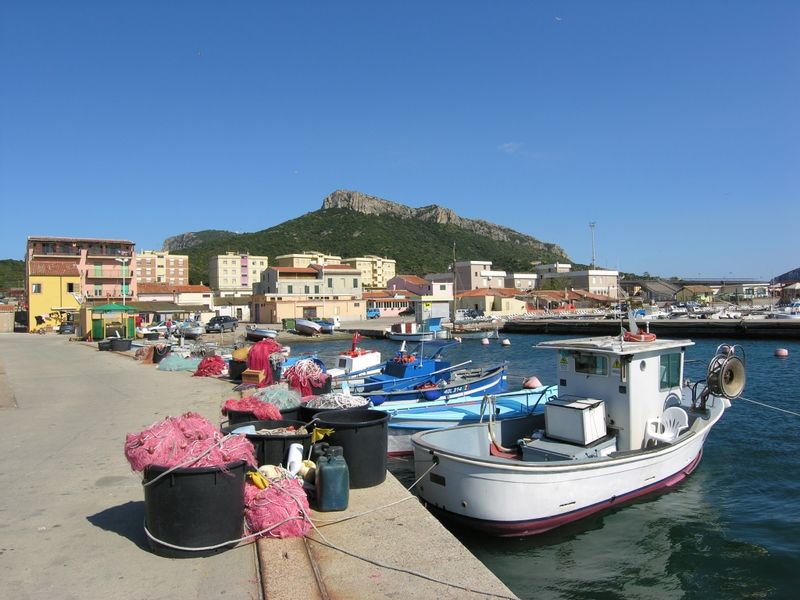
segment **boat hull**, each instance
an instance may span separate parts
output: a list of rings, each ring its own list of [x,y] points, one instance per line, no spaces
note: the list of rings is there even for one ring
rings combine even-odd
[[[276,330],[266,329],[247,329],[246,332],[246,339],[255,342],[260,341],[266,338],[272,339],[276,338],[278,332]]]
[[[471,380],[463,381],[451,381],[447,385],[425,389],[411,389],[389,392],[381,390],[376,390],[365,392],[360,392],[356,389],[353,393],[366,396],[376,407],[387,403],[416,401],[421,402],[439,400],[448,401],[457,398],[487,394],[505,392],[507,388],[507,372],[505,366],[489,371],[484,375]]]
[[[419,403],[397,404],[377,408],[382,409],[391,414],[388,430],[388,455],[396,457],[414,454],[410,438],[415,434],[424,431],[474,423],[478,423],[481,419],[484,396],[470,396],[453,401],[443,400],[426,403],[421,407]],[[541,412],[547,400],[557,395],[557,385],[542,388],[495,394],[495,420],[503,420]]]
[[[523,536],[539,534],[627,501],[676,486],[697,467],[707,435],[724,410],[721,401],[715,410],[688,434],[672,445],[589,460],[567,460],[547,462],[520,461],[490,455],[488,425],[484,424],[420,433],[412,438],[417,478],[421,478],[417,494],[431,509],[468,526],[496,536]]]

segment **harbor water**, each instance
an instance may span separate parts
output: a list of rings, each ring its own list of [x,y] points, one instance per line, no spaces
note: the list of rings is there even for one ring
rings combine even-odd
[[[747,383],[742,399],[736,400],[709,435],[700,465],[693,474],[672,491],[631,503],[536,537],[495,539],[445,524],[488,567],[521,598],[606,599],[663,598],[795,598],[800,579],[800,417],[751,403],[748,399],[800,414],[800,344],[795,342],[745,341],[742,345],[747,357]],[[553,351],[533,348],[537,343],[557,336],[533,335],[508,335],[512,345],[504,347],[495,339],[486,347],[477,340],[467,340],[446,352],[453,364],[472,359],[472,366],[487,366],[508,360],[510,388],[519,388],[523,377],[535,375],[546,385],[557,382]],[[717,346],[729,340],[699,339],[687,351],[686,378],[701,380]],[[293,354],[315,350],[327,364],[333,364],[343,343],[312,343],[295,346]],[[407,459],[390,461],[389,469],[408,486],[413,482],[413,467]],[[400,347],[396,342],[363,339],[360,346],[381,351],[386,359]],[[775,349],[788,348],[788,358],[776,358]]]

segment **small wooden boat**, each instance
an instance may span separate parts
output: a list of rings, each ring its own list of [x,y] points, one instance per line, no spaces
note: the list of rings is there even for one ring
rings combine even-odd
[[[557,395],[558,390],[557,386],[541,386],[537,388],[479,396],[469,396],[453,400],[446,398],[423,403],[417,401],[385,403],[375,409],[383,410],[391,415],[388,428],[388,456],[412,455],[411,436],[419,432],[479,422],[488,418],[486,411],[491,410],[496,421],[519,417],[542,412],[546,402]]]
[[[262,340],[266,338],[275,339],[278,333],[276,330],[272,329],[253,327],[247,327],[245,334],[247,340],[256,342]]]

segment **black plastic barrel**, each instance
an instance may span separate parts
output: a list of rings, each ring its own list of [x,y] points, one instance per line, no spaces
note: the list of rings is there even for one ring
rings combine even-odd
[[[151,485],[144,485],[145,507],[145,522],[148,532],[159,541],[148,538],[148,543],[155,554],[175,558],[190,558],[214,555],[234,546],[243,533],[245,461],[227,464],[224,470],[216,467],[177,469]],[[144,472],[144,483],[153,480],[169,469],[162,467],[147,467]],[[174,549],[159,542],[187,548],[200,548],[217,545],[229,541],[234,543],[218,549],[195,551]]]
[[[158,340],[160,335],[159,332],[148,332],[144,334],[144,339],[151,341],[155,341]]]
[[[167,345],[156,345],[153,349],[153,357],[152,359],[154,364],[160,363],[171,351],[171,346]]]
[[[111,338],[110,343],[112,351],[122,352],[131,350],[132,344],[132,340],[123,338]]]
[[[294,443],[299,443],[303,445],[303,456],[306,457],[311,444],[313,425],[307,433],[281,434],[246,434],[247,439],[253,444],[258,465],[287,465],[287,457],[290,445]],[[250,421],[226,426],[221,428],[222,432],[226,434],[237,428],[249,425],[253,425],[257,431],[264,429],[275,429],[292,426],[298,429],[306,424],[299,421],[279,420],[281,421]]]
[[[101,351],[110,351],[111,349],[111,341],[109,340],[98,341],[98,350]]]
[[[234,381],[241,381],[242,377],[242,373],[247,369],[247,361],[241,361],[231,360],[229,363],[229,378]]]
[[[324,439],[332,446],[342,446],[348,468],[351,489],[366,488],[378,485],[384,481],[386,476],[388,441],[388,423],[390,415],[382,411],[367,409],[346,409],[317,413],[317,428],[332,428],[335,432]]]

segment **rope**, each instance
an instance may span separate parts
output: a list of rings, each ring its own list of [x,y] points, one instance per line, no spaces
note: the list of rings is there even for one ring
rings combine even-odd
[[[164,477],[178,469],[188,466],[197,462],[208,454],[217,447],[221,449],[224,442],[234,434],[227,434],[199,455],[190,457],[189,459],[178,465],[172,467],[160,474],[156,477],[146,482],[142,482],[144,487],[150,486]]]
[[[800,413],[795,412],[788,410],[776,407],[760,402],[741,396],[737,400],[744,400],[748,402],[778,411],[800,417]]]
[[[247,535],[235,540],[232,540],[209,546],[199,547],[186,547],[172,544],[161,540],[154,536],[147,528],[146,523],[143,525],[146,536],[151,540],[159,544],[172,549],[191,552],[209,551],[218,549],[236,544],[236,547],[245,546],[242,542],[246,542],[250,543],[262,534],[267,533],[293,520],[304,520],[307,516],[303,516],[289,517],[258,532]]]

